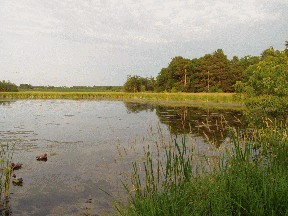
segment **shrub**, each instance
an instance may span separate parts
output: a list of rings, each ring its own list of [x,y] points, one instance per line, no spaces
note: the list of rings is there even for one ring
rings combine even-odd
[[[17,86],[9,81],[7,82],[3,80],[4,81],[0,81],[0,92],[18,92],[18,90]]]

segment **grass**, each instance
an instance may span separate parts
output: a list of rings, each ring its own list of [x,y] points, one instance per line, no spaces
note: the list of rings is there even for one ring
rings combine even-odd
[[[1,145],[0,148],[0,193],[1,191],[0,200],[0,213],[7,215],[9,215],[10,210],[9,205],[9,192],[11,180],[12,172],[10,165],[13,154],[13,145],[11,148],[8,143],[5,145]]]
[[[196,102],[200,102],[225,103],[240,103],[240,101],[235,98],[233,93],[135,93],[113,92],[46,92],[28,91],[26,92],[0,92],[0,99],[102,99],[131,100],[162,101],[173,101]]]
[[[129,204],[124,206],[118,205],[116,207],[120,215],[276,215],[288,215],[288,136],[287,138],[288,130],[286,127],[275,127],[270,125],[270,127],[250,131],[244,134],[231,131],[230,138],[232,143],[226,147],[220,156],[211,162],[213,158],[206,156],[206,163],[197,164],[197,156],[192,146],[186,144],[185,138],[179,143],[175,141],[173,145],[165,145],[153,151],[148,147],[145,151],[145,160],[143,164],[133,163],[133,169],[131,177],[131,184],[125,186],[130,198]]]

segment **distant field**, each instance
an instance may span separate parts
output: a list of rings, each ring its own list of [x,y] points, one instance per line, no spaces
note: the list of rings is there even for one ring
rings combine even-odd
[[[30,91],[35,92],[35,91],[38,92],[121,92],[123,88],[122,86],[103,86],[85,87],[80,86],[76,87],[56,87],[50,86],[43,87],[45,86],[39,87],[33,87],[32,89],[24,88],[20,86],[19,91],[24,92]]]
[[[109,99],[124,100],[126,99],[130,100],[151,101],[172,101],[195,102],[201,102],[224,103],[240,103],[240,101],[235,98],[234,93],[136,93],[114,92],[50,92],[29,91],[25,92],[0,92],[0,99]]]

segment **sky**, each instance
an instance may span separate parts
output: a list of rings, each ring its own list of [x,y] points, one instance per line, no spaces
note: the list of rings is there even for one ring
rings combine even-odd
[[[163,0],[48,0],[0,0],[0,80],[9,80],[15,84],[26,83],[37,85],[72,86],[77,85],[123,85],[128,75],[138,75],[146,77],[156,77],[162,67],[167,67],[172,58],[176,56],[182,56],[189,59],[197,58],[221,48],[230,59],[235,55],[241,57],[248,55],[260,55],[263,50],[272,46],[276,49],[283,50],[288,39],[288,0]]]

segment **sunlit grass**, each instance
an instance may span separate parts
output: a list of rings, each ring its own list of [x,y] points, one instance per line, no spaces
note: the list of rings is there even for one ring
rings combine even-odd
[[[147,147],[144,151],[144,162],[141,164],[134,162],[132,172],[130,184],[124,184],[130,196],[130,200],[128,205],[117,205],[116,207],[120,215],[288,215],[288,141],[287,134],[288,130],[286,127],[276,128],[272,126],[264,129],[253,130],[246,133],[240,133],[235,130],[230,132],[230,139],[231,145],[227,145],[221,152],[218,158],[212,164],[209,155],[206,155],[206,163],[197,164],[195,159],[196,155],[193,146],[187,145],[184,138],[181,143],[176,142],[172,145],[165,145],[155,151]]]
[[[197,102],[203,102],[226,103],[240,103],[240,101],[235,98],[233,93],[145,93],[136,93],[114,92],[46,92],[29,91],[25,92],[0,92],[0,99],[107,99],[126,100],[124,99],[133,100],[161,101],[174,101]]]

